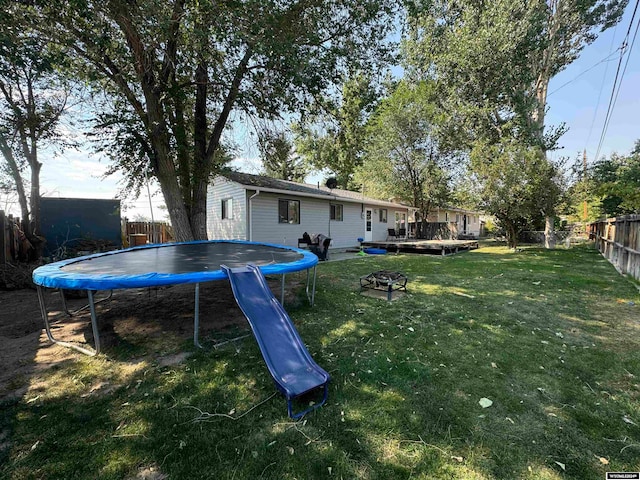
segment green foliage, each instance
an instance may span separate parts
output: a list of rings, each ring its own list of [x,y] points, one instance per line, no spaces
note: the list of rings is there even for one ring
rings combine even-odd
[[[479,144],[474,147],[471,159],[471,165],[480,188],[481,208],[496,218],[500,226],[505,229],[509,244],[514,249],[517,245],[518,234],[527,228],[541,223],[545,213],[557,203],[563,190],[561,173],[559,166],[553,164],[541,155],[540,150],[535,148],[523,148],[517,141],[509,143],[505,142],[498,144]]]
[[[395,198],[419,209],[420,218],[426,218],[431,208],[444,204],[450,193],[450,174],[447,169],[450,165],[451,155],[442,148],[439,126],[442,122],[442,113],[436,106],[433,84],[425,82],[413,85],[401,81],[392,94],[381,102],[368,125],[368,142],[366,146],[366,160],[356,176],[357,181],[362,184],[367,195],[384,199]]]
[[[3,2],[0,20],[3,27],[0,33],[0,149],[3,161],[0,166],[10,189],[16,192],[21,211],[22,227],[25,233],[38,250],[42,242],[37,236],[40,232],[39,208],[40,189],[39,178],[42,165],[39,154],[45,147],[63,147],[75,144],[63,135],[61,119],[66,110],[71,87],[60,74],[59,68],[67,62],[57,45],[50,43],[30,25],[29,10],[9,2]]]
[[[635,146],[631,153],[625,156],[614,154],[609,158],[604,158],[596,162],[590,169],[590,178],[594,193],[600,200],[599,208],[601,216],[611,217],[634,213],[640,213],[640,141],[636,141]]]
[[[287,2],[256,0],[217,2],[141,0],[136,2],[121,0],[91,3],[68,0],[34,2],[35,25],[65,47],[76,66],[75,74],[89,82],[105,97],[106,114],[95,123],[100,135],[106,135],[107,145],[118,147],[112,150],[113,170],[119,170],[129,177],[155,176],[160,184],[178,240],[206,237],[206,186],[211,174],[221,167],[219,153],[232,112],[239,118],[250,116],[266,119],[279,117],[285,112],[302,110],[311,100],[334,88],[346,68],[367,69],[376,63],[385,49],[380,43],[391,26],[392,4],[384,0]]]
[[[438,0],[431,2],[414,2],[409,10],[409,31],[404,43],[405,60],[410,74],[419,78],[434,78],[440,83],[447,107],[456,112],[456,131],[468,140],[468,147],[473,141],[496,142],[508,136],[526,145],[537,146],[545,151],[554,148],[563,132],[563,127],[545,130],[544,119],[548,83],[551,78],[575,60],[584,47],[595,40],[597,31],[606,29],[618,22],[626,4],[627,0],[587,0],[515,2],[504,0],[488,2],[460,2],[452,0]]]
[[[300,158],[293,150],[293,145],[284,132],[279,132],[266,131],[259,133],[259,144],[264,171],[265,175],[274,178],[298,182],[303,182],[308,172],[304,163]]]
[[[627,155],[612,154],[609,158],[602,158],[585,168],[581,159],[577,160],[573,167],[573,180],[568,192],[565,209],[571,221],[592,222],[598,219],[636,213],[640,213],[640,141],[636,141],[634,149]],[[584,211],[585,203],[587,208],[587,214],[585,219]]]
[[[535,98],[529,88],[535,81],[535,75],[531,68],[530,59],[542,48],[540,36],[540,13],[538,2],[514,2],[507,0],[492,2],[458,2],[443,0],[421,4],[420,9],[410,18],[409,33],[403,44],[405,62],[410,75],[417,78],[432,78],[438,82],[444,107],[454,112],[452,130],[457,134],[460,147],[469,146],[477,140],[496,142],[508,135],[529,143],[533,133],[527,126],[527,120],[535,106]]]
[[[548,84],[551,78],[576,59],[584,47],[595,40],[598,30],[605,30],[618,22],[628,0],[586,0],[514,2],[510,0],[482,2],[447,0],[409,2],[409,30],[402,46],[407,70],[413,78],[429,78],[438,83],[443,107],[450,112],[448,129],[452,144],[474,157],[473,167],[478,179],[500,178],[492,164],[482,165],[481,161],[492,162],[494,153],[509,163],[505,166],[509,171],[516,156],[520,162],[531,158],[532,165],[522,165],[512,173],[522,172],[521,185],[529,183],[538,165],[551,176],[546,181],[550,186],[558,185],[556,167],[539,165],[548,150],[555,149],[565,129],[564,125],[549,127],[545,125],[545,116]],[[512,234],[541,212],[536,209],[542,205],[544,215],[549,216],[555,213],[560,197],[556,188],[541,188],[536,194],[547,198],[508,207],[511,212],[519,212],[519,219],[509,213]],[[500,183],[490,182],[481,186],[484,204],[496,206],[496,211],[507,211],[507,205],[493,194],[489,185],[502,189]],[[518,179],[505,172],[505,180],[515,185]],[[516,201],[523,192],[505,197]],[[523,205],[529,205],[533,210],[523,211]],[[543,186],[542,178],[532,184]],[[505,149],[514,153],[503,156]],[[492,148],[496,151],[486,155]]]
[[[305,117],[303,121],[293,125],[295,137],[296,150],[311,168],[319,170],[328,170],[337,180],[340,187],[348,189],[357,187],[353,180],[354,174],[358,167],[362,165],[366,139],[366,123],[379,98],[371,83],[371,79],[362,72],[347,79],[343,85],[340,98],[336,100],[327,99],[315,104],[315,112]]]

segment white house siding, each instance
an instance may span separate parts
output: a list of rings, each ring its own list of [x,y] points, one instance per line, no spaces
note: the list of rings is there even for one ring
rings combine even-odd
[[[360,203],[345,202],[340,200],[319,199],[286,194],[278,194],[262,192],[251,201],[253,213],[252,218],[253,240],[292,246],[297,246],[297,240],[306,232],[310,234],[324,234],[332,239],[331,248],[342,248],[358,246],[357,238],[364,237],[365,220],[362,215],[363,207]],[[300,224],[284,224],[278,222],[278,199],[300,200]],[[374,213],[373,218],[373,240],[385,240],[387,236],[387,229],[394,225],[390,219],[388,224],[379,222],[379,213]],[[330,220],[330,203],[343,205],[343,220]],[[388,209],[388,219],[394,218],[395,210]],[[380,207],[368,206],[376,210]]]
[[[365,237],[365,222],[364,213],[366,209],[372,209],[372,241],[383,241],[388,238],[388,228],[394,228],[396,211],[405,215],[405,219],[408,215],[407,210],[396,210],[388,207],[384,207],[387,211],[387,222],[380,222],[379,211],[381,207],[375,205],[356,203],[344,203],[337,201],[333,203],[340,203],[343,205],[344,217],[344,221],[331,221],[330,226],[331,230],[329,235],[332,239],[332,247],[341,248],[356,246],[358,245],[357,239]],[[327,217],[329,207],[327,203]]]
[[[364,211],[369,207],[372,211],[372,240],[383,241],[387,238],[389,228],[396,228],[395,221],[396,212],[409,217],[407,209],[394,208],[390,206],[381,207],[377,205],[347,202],[342,199],[316,198],[299,196],[292,192],[281,193],[261,192],[250,200],[257,189],[247,189],[238,183],[222,177],[217,177],[209,188],[207,194],[207,231],[209,239],[239,239],[281,244],[291,246],[297,246],[297,240],[306,232],[310,234],[324,234],[332,239],[331,248],[342,248],[358,246],[357,238],[365,236],[365,226]],[[300,204],[300,224],[282,224],[278,222],[278,199],[298,200]],[[233,219],[222,219],[221,201],[228,198],[233,198]],[[343,220],[330,220],[330,207],[331,203],[343,205]],[[380,222],[379,211],[382,207],[387,209],[387,223]]]
[[[306,232],[310,234],[324,234],[332,239],[331,248],[342,248],[357,245],[357,238],[364,232],[354,235],[354,225],[361,225],[360,231],[364,229],[364,220],[360,217],[361,206],[338,201],[332,202],[328,200],[311,198],[285,194],[262,193],[252,200],[253,213],[252,218],[253,240],[292,246],[297,246],[297,240]],[[278,222],[278,203],[279,199],[296,200],[300,201],[300,224],[286,224]],[[343,221],[330,220],[330,203],[343,204]]]
[[[479,236],[480,230],[480,216],[477,212],[473,212],[450,209],[440,209],[430,213],[428,217],[428,221],[433,222],[451,223],[456,224],[458,234],[463,234]],[[464,224],[463,219],[464,214],[467,216],[467,226],[466,231],[463,231]]]
[[[251,200],[253,240],[258,241],[293,246],[297,246],[297,241],[305,231],[309,233],[327,233],[328,209],[322,201],[298,197],[293,195],[262,192]],[[300,200],[300,224],[279,223],[278,212],[278,203],[279,199]]]
[[[325,202],[324,210],[327,220],[330,214],[330,203],[338,204],[343,206],[343,220],[330,220],[328,224],[329,231],[327,235],[332,238],[331,248],[341,248],[350,247],[358,245],[357,238],[364,236],[364,220],[361,215],[361,204],[347,203],[337,200],[333,202]]]
[[[208,238],[212,240],[217,239],[234,239],[247,240],[247,209],[246,192],[239,184],[230,181],[222,177],[216,177],[213,184],[209,186],[207,193],[207,230]],[[222,212],[221,204],[222,200],[232,198],[232,206],[233,218],[229,219],[221,219]]]

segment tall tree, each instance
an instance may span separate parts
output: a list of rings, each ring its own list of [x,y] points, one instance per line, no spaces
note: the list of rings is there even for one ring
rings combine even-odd
[[[5,8],[2,14],[3,29],[0,33],[0,150],[12,187],[16,193],[21,212],[21,227],[27,237],[40,253],[42,244],[40,233],[40,175],[41,167],[40,154],[44,148],[64,144],[60,122],[67,105],[68,89],[56,70],[56,65],[62,61],[61,53],[48,45],[45,39],[35,33],[26,23],[19,9]]]
[[[296,149],[311,167],[318,170],[329,170],[342,188],[354,188],[353,176],[358,167],[362,165],[366,139],[366,123],[378,100],[378,96],[368,77],[361,72],[350,78],[343,84],[341,94],[337,99],[325,99],[315,105],[315,111],[293,127],[295,138]]]
[[[488,2],[437,0],[433,2],[414,2],[409,5],[411,22],[405,48],[408,65],[413,75],[436,78],[447,90],[446,100],[457,115],[451,116],[459,122],[457,131],[462,133],[469,147],[477,140],[499,143],[511,138],[516,139],[525,147],[535,147],[545,157],[548,150],[555,148],[565,127],[550,128],[544,124],[549,81],[578,57],[583,48],[596,38],[598,31],[603,31],[618,22],[628,0],[554,0],[522,2],[499,0]],[[548,201],[547,217],[554,214],[555,202]]]
[[[267,131],[260,132],[258,140],[264,172],[268,176],[280,179],[298,182],[303,182],[308,172],[305,164],[299,156],[295,153],[292,141],[289,140],[284,132]]]
[[[614,154],[609,157],[598,160],[589,170],[589,176],[591,191],[598,201],[598,209],[601,216],[611,217],[621,215],[640,213],[640,140],[637,140],[631,154],[625,155]]]
[[[41,15],[38,25],[71,51],[79,64],[78,71],[101,84],[119,110],[112,119],[120,134],[131,139],[133,153],[116,165],[129,176],[145,172],[158,179],[178,241],[206,238],[206,190],[212,174],[220,167],[216,156],[232,111],[265,118],[279,117],[287,109],[301,109],[311,97],[316,97],[336,83],[345,64],[365,67],[372,64],[375,51],[390,26],[387,16],[393,12],[385,0],[338,0],[331,2],[319,0],[243,0],[232,2],[201,2],[193,0],[114,0],[78,2],[67,0],[41,0],[35,10]]]
[[[423,225],[431,208],[443,205],[449,193],[449,176],[447,169],[451,159],[449,153],[441,148],[438,127],[442,119],[441,114],[435,103],[435,93],[432,85],[425,82],[415,85],[401,82],[390,96],[382,101],[368,125],[368,141],[366,151],[366,158],[356,177],[368,195],[385,199],[394,198],[399,199],[417,208]],[[422,236],[422,232],[417,232],[418,237]]]
[[[518,243],[518,235],[524,230],[539,223],[544,218],[544,214],[551,207],[548,202],[556,202],[563,191],[563,179],[559,165],[552,164],[543,157],[539,149],[532,147],[523,147],[521,143],[515,140],[505,140],[498,143],[476,144],[471,157],[473,178],[479,190],[480,208],[495,217],[501,227],[505,230],[509,246],[515,249]]]

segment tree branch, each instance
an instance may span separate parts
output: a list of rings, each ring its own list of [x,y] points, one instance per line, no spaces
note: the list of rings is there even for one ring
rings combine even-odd
[[[222,110],[214,126],[206,151],[206,161],[208,165],[212,162],[215,151],[219,144],[222,133],[239,92],[241,82],[247,71],[249,61],[253,53],[252,45],[248,45],[244,55],[237,67],[233,80],[228,91]]]
[[[180,20],[184,12],[184,8],[185,0],[177,0],[174,5],[168,37],[166,49],[161,71],[160,83],[166,86],[175,69],[177,50],[178,36],[180,29]]]

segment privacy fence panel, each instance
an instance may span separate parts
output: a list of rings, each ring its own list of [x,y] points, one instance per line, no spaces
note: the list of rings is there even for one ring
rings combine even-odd
[[[591,239],[595,241],[596,246],[601,253],[606,258],[621,272],[629,275],[640,281],[640,215],[629,215],[626,216],[597,221],[591,224],[589,234]]]
[[[173,230],[169,224],[162,222],[130,222],[125,217],[124,221],[125,237],[125,241],[128,242],[128,246],[135,246],[150,243],[168,243],[174,241]]]
[[[21,250],[20,245],[21,232],[19,228],[20,222],[20,218],[15,218],[11,215],[5,215],[4,211],[0,210],[0,264],[2,264],[15,261],[19,259],[21,253],[26,254],[24,250]],[[21,238],[25,238],[23,234]]]

